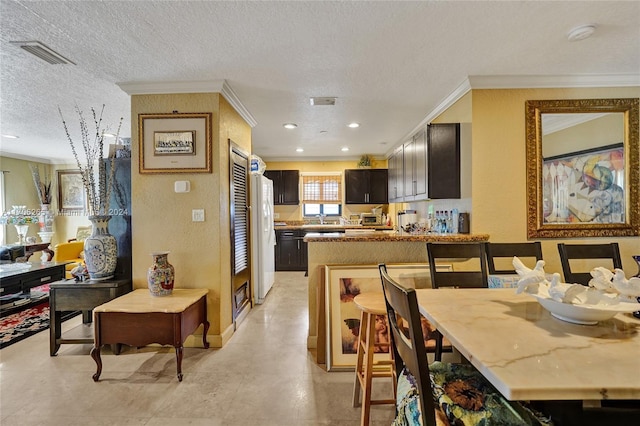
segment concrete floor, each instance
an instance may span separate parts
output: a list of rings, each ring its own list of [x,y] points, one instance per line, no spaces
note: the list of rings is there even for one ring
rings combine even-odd
[[[100,383],[93,382],[96,365],[89,355],[91,345],[62,345],[56,357],[49,357],[49,332],[44,331],[0,351],[0,424],[4,426],[55,425],[205,425],[209,426],[280,425],[328,425],[343,426],[359,424],[360,408],[352,408],[353,373],[328,372],[314,362],[314,356],[306,348],[308,322],[307,297],[307,280],[302,272],[278,272],[275,283],[264,304],[255,307],[226,346],[220,349],[185,348],[183,363],[184,381],[178,382],[176,375],[175,351],[171,347],[128,349],[118,356],[111,355],[106,348],[102,354],[103,368]],[[393,405],[372,406],[371,425],[389,425],[394,417]],[[391,388],[384,379],[377,379],[374,397],[384,397],[390,394]],[[63,323],[63,331],[81,323],[80,316]]]

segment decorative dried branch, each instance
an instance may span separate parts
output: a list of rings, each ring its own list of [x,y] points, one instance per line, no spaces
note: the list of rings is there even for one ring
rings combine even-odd
[[[106,166],[102,160],[105,133],[106,129],[101,128],[104,109],[104,104],[99,114],[91,107],[92,116],[95,128],[95,136],[90,137],[90,131],[82,112],[76,104],[75,109],[79,119],[82,148],[86,158],[86,163],[82,163],[60,108],[58,110],[62,120],[63,126],[78,168],[81,172],[82,180],[88,199],[89,216],[108,215],[112,188],[114,183],[115,171],[115,154],[110,156],[110,172],[107,177]],[[120,119],[115,139],[118,140],[123,118]],[[97,171],[95,167],[97,161]]]
[[[40,204],[51,204],[51,180],[49,170],[45,165],[43,174],[40,173],[40,166],[37,164],[29,163],[29,167],[31,171],[34,184],[39,198]],[[42,179],[42,175],[44,175],[44,179]]]

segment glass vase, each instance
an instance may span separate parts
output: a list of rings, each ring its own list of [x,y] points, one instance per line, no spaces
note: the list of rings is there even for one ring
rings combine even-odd
[[[26,236],[28,232],[28,225],[19,225],[17,224],[13,226],[15,226],[18,237],[18,244],[21,245],[25,245],[26,243]]]

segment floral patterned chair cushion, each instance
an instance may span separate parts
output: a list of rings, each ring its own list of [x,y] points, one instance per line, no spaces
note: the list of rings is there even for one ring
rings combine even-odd
[[[435,416],[437,425],[451,426],[456,425],[472,426],[509,425],[552,425],[551,420],[520,403],[509,402],[470,365],[435,362],[429,366],[432,384],[433,396],[436,408]],[[397,416],[392,426],[412,426],[423,425],[420,410],[419,397],[415,379],[406,369],[398,376],[397,391]]]

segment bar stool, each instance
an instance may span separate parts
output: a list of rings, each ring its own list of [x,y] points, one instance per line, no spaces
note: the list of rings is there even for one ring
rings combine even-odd
[[[389,404],[395,405],[396,389],[396,377],[393,370],[393,360],[374,360],[376,328],[376,316],[381,315],[386,317],[387,313],[383,292],[373,292],[358,294],[354,299],[355,304],[361,312],[361,319],[358,339],[357,354],[357,361],[355,373],[353,400],[353,407],[360,405],[360,391],[362,390],[361,426],[369,425],[370,405]],[[371,400],[372,387],[372,378],[391,378],[393,389],[393,399]],[[390,349],[391,340],[387,345]]]

